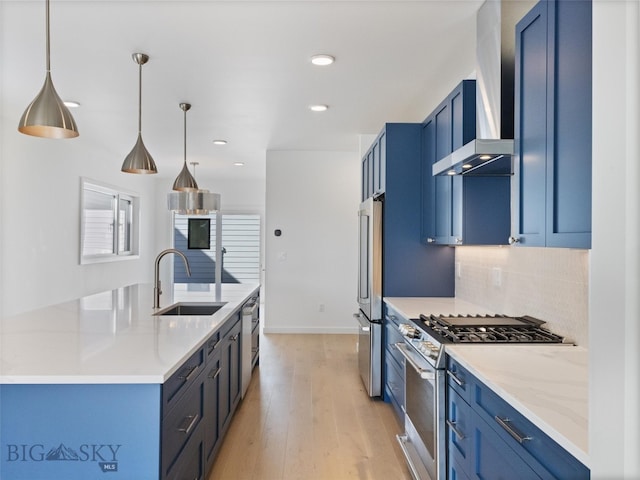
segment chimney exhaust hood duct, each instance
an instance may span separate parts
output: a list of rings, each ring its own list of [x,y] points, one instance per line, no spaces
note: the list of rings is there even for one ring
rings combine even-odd
[[[515,24],[535,5],[535,0],[521,0],[513,1],[487,0],[477,12],[476,71],[476,138],[456,150],[433,165],[433,175],[453,175],[457,174],[480,175],[510,175],[514,172],[512,166],[514,127],[515,47]]]

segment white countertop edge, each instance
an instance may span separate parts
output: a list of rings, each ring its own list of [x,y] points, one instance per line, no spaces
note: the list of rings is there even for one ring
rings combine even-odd
[[[579,447],[563,434],[541,417],[534,412],[520,399],[491,380],[491,378],[486,376],[456,350],[455,346],[451,346],[447,349],[447,354],[456,360],[472,374],[476,377],[546,434],[588,468],[590,467],[590,459],[588,453]],[[558,348],[581,348],[582,347],[565,346],[558,346]],[[472,347],[467,345],[465,348]]]
[[[111,385],[122,384],[163,384],[170,375],[164,378],[160,375],[104,375],[106,376],[92,375],[89,377],[81,375],[57,375],[37,376],[33,375],[25,376],[17,376],[3,375],[0,386],[5,385],[85,385],[96,385],[107,384]]]

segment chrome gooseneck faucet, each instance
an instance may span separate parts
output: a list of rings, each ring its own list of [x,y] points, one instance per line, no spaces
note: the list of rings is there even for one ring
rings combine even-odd
[[[157,255],[155,262],[154,285],[154,299],[153,308],[159,308],[160,299],[160,295],[162,294],[161,286],[161,282],[159,278],[159,269],[160,261],[166,254],[173,253],[179,255],[183,259],[188,276],[191,276],[190,266],[186,257],[182,252],[178,250],[173,248],[169,248],[162,251]]]

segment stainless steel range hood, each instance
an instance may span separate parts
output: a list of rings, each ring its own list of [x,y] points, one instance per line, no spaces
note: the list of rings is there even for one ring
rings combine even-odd
[[[512,167],[514,120],[515,24],[535,5],[535,0],[521,0],[513,1],[487,0],[479,9],[477,15],[476,68],[476,139],[466,144],[433,165],[433,175],[452,175],[456,174],[479,175],[510,175],[514,172]]]

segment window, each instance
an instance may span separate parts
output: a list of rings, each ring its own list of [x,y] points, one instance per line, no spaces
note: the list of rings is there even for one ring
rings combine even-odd
[[[181,251],[187,256],[191,269],[192,276],[187,276],[181,259],[174,255],[174,282],[179,283],[215,283],[217,274],[223,283],[258,283],[260,279],[260,230],[261,220],[259,215],[251,214],[224,214],[220,213],[194,217],[174,214],[174,247]],[[196,225],[203,229],[199,233],[201,239],[208,235],[210,239],[209,249],[194,250],[192,245],[195,239],[194,229]],[[216,239],[216,231],[219,227],[220,237]],[[216,241],[221,242],[218,248]]]
[[[80,262],[84,264],[117,260],[135,257],[138,252],[137,235],[138,197],[130,193],[126,193],[91,180],[82,179],[81,184],[81,257]]]

